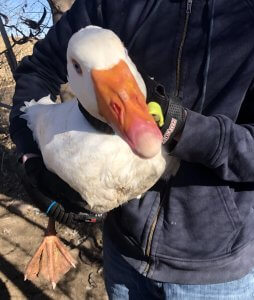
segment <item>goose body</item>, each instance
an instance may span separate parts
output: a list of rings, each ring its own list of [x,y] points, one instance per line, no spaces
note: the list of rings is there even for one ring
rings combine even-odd
[[[163,174],[167,167],[167,176],[175,172],[178,165],[177,160],[165,154],[161,145],[159,133],[149,116],[144,116],[145,122],[139,121],[141,114],[147,114],[145,101],[146,91],[143,81],[118,38],[111,32],[94,26],[90,26],[77,33],[70,43],[67,53],[69,81],[74,92],[83,106],[90,114],[111,126],[116,134],[106,134],[97,130],[88,122],[79,109],[77,98],[61,104],[56,104],[47,97],[43,98],[37,102],[33,101],[26,102],[26,106],[22,108],[24,113],[22,117],[26,119],[29,127],[32,131],[41,151],[46,167],[64,180],[83,197],[88,204],[88,208],[95,212],[106,212],[140,195],[149,189]],[[136,80],[135,87],[143,100],[141,112],[133,106],[133,111],[140,115],[132,130],[132,122],[124,119],[129,108],[124,106],[128,100],[128,96],[124,88],[117,92],[118,97],[112,105],[112,101],[116,96],[110,94],[110,106],[113,110],[112,116],[100,98],[103,93],[112,93],[112,87],[105,91],[104,87],[113,77],[109,71],[123,59],[124,65],[120,68],[125,70],[124,77],[126,74],[125,65],[130,71],[131,76]],[[120,57],[111,53],[112,63],[105,53],[96,57],[94,53],[90,55],[84,47],[95,47],[100,52],[97,43],[106,43],[106,39],[112,43]],[[106,84],[101,86],[100,82],[105,79]],[[121,98],[122,104],[117,104],[118,98]],[[97,42],[95,33],[99,34]],[[82,39],[85,34],[85,40],[83,44]],[[105,74],[99,70],[107,70]],[[121,76],[117,74],[116,81]],[[118,130],[118,122],[121,123]],[[106,45],[105,49],[111,48]],[[132,111],[129,117],[132,118]],[[105,41],[101,40],[105,36]]]
[[[143,193],[153,185],[162,175],[166,167],[166,156],[159,152],[157,155],[150,159],[141,158],[134,153],[126,142],[119,136],[115,134],[104,134],[94,129],[81,113],[78,107],[78,103],[76,99],[60,104],[54,104],[49,97],[45,97],[38,102],[31,102],[27,103],[27,112],[24,117],[28,119],[28,126],[33,131],[34,137],[38,144],[42,152],[43,159],[47,168],[58,175],[81,195],[87,202],[90,209],[96,212],[103,212],[108,211],[133,198]]]

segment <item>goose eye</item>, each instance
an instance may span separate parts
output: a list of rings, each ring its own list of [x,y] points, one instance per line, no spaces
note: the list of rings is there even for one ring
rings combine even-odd
[[[83,73],[81,68],[79,64],[76,60],[73,59],[72,61],[74,68],[79,75],[83,75],[81,74]]]

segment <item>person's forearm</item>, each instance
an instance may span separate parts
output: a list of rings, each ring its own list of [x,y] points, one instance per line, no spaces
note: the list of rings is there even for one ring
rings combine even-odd
[[[192,111],[188,111],[185,126],[178,142],[171,154],[176,156],[183,160],[194,163],[200,163],[214,170],[218,176],[225,180],[232,181],[250,182],[254,180],[254,126],[250,124],[244,125],[237,125],[232,120],[227,117],[222,115],[210,116],[208,117]]]
[[[16,144],[18,153],[34,152],[38,153],[39,151],[37,146],[33,139],[31,131],[27,127],[26,121],[20,118],[21,113],[20,109],[24,104],[25,101],[29,101],[33,99],[37,101],[41,98],[50,94],[54,98],[59,91],[60,85],[63,81],[56,73],[52,66],[47,63],[48,57],[46,56],[55,56],[53,49],[51,54],[42,55],[39,51],[43,51],[43,44],[45,44],[45,48],[49,42],[49,37],[40,44],[36,45],[33,56],[24,58],[20,65],[17,69],[15,75],[16,84],[15,93],[13,99],[13,107],[10,116],[10,134],[13,141]],[[58,68],[57,64],[55,68]]]

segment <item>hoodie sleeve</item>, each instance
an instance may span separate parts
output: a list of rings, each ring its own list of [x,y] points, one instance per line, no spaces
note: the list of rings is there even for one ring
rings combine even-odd
[[[205,116],[201,114],[191,111],[187,111],[187,117],[185,126],[180,139],[176,146],[173,150],[171,154],[178,157],[183,160],[193,163],[200,163],[214,170],[219,177],[227,181],[240,182],[254,182],[254,106],[253,102],[254,94],[253,90],[248,97],[248,103],[244,109],[243,114],[246,124],[237,124],[224,115]]]
[[[97,11],[95,6],[96,1],[76,0],[71,9],[63,15],[56,25],[51,28],[45,39],[36,43],[32,55],[24,58],[18,67],[14,75],[16,83],[15,93],[13,99],[13,107],[10,116],[10,134],[13,141],[16,145],[18,153],[39,153],[38,145],[34,142],[31,131],[28,128],[24,119],[18,118],[21,114],[20,107],[24,106],[24,101],[28,101],[32,99],[38,100],[41,98],[50,94],[54,101],[59,93],[61,83],[67,83],[66,56],[68,42],[72,35],[80,29],[90,24],[97,25],[98,22],[96,14]]]

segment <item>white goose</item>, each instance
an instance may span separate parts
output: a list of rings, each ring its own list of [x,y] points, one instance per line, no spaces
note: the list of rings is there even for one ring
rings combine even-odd
[[[141,77],[120,40],[112,31],[93,26],[88,26],[73,35],[69,42],[67,53],[68,82],[78,98],[61,104],[56,104],[47,97],[43,98],[37,102],[33,101],[28,102],[22,109],[24,113],[22,117],[26,119],[29,127],[32,131],[41,151],[45,165],[65,181],[82,196],[87,203],[89,209],[95,212],[106,212],[140,195],[149,189],[162,175],[167,167],[167,176],[176,172],[178,165],[177,160],[165,154],[162,148],[162,136],[146,105],[146,90],[145,85]],[[112,127],[115,134],[106,134],[98,131],[88,122],[79,109],[77,99],[84,108],[89,114]],[[33,268],[40,258],[40,250],[28,268],[26,278],[33,279],[36,272]],[[54,288],[59,275],[49,276]],[[70,259],[70,266],[74,264]]]

